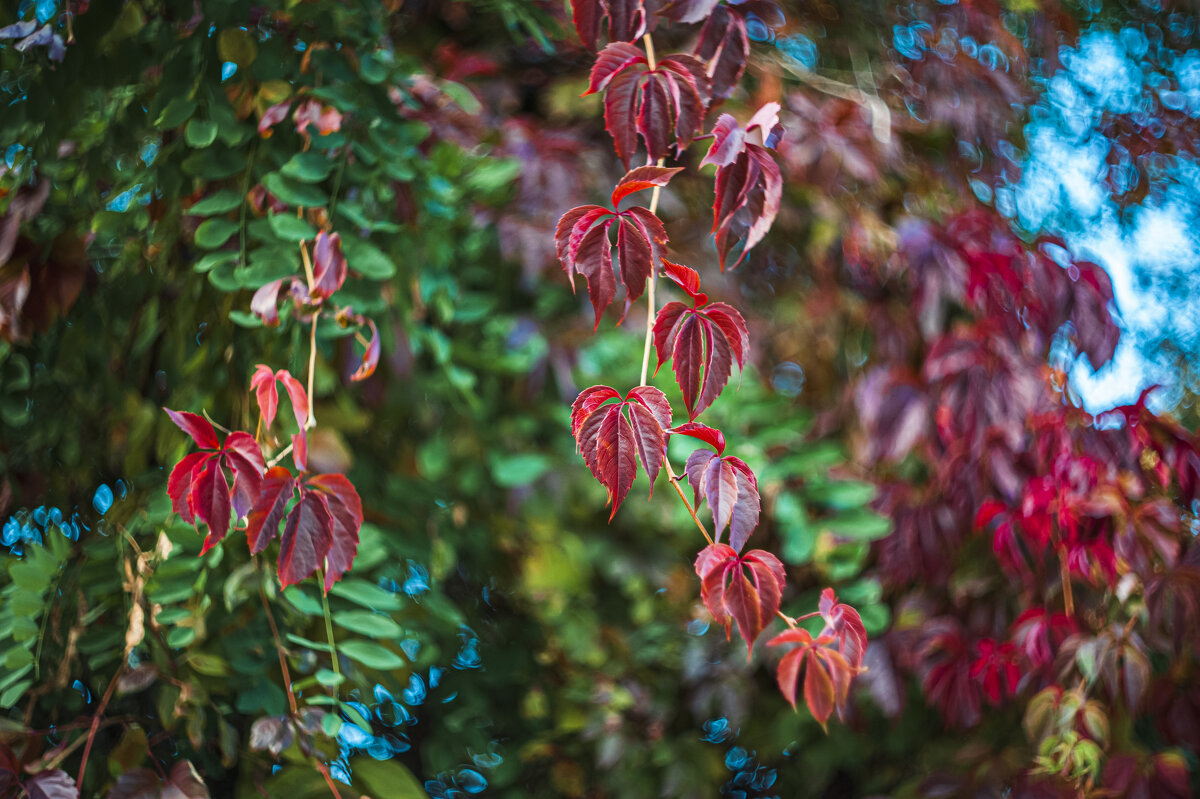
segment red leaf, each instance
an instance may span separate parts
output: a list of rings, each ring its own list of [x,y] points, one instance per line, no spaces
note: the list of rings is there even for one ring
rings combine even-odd
[[[736,621],[739,631],[749,647],[778,611],[785,580],[784,568],[775,556],[760,550],[755,550],[740,556],[729,546],[715,543],[701,551],[694,566],[702,582],[702,599],[714,618],[725,627],[728,638],[732,622]]]
[[[257,442],[247,433],[236,431],[226,438],[223,448],[228,464],[234,475],[234,481],[232,495],[232,504],[236,518],[245,517],[256,501],[260,490],[265,463]]]
[[[673,282],[684,290],[692,300],[695,308],[707,303],[708,296],[700,291],[700,280],[698,272],[689,267],[662,259],[662,264],[665,275]]]
[[[611,303],[615,295],[616,285],[612,267],[611,246],[607,231],[613,222],[609,221],[594,227],[585,235],[579,246],[578,257],[573,263],[587,281],[590,300],[595,312],[594,329],[597,328],[605,310]]]
[[[223,456],[217,456],[207,459],[202,467],[198,466],[192,477],[192,489],[189,495],[189,509],[192,514],[208,525],[209,533],[204,542],[202,553],[221,541],[227,533],[230,523],[231,506],[229,490],[222,470]]]
[[[819,612],[826,626],[823,634],[832,635],[838,644],[838,650],[855,669],[861,667],[867,645],[867,636],[860,614],[853,607],[837,602],[833,588],[827,588],[822,592],[819,602]]]
[[[597,385],[583,390],[572,405],[572,434],[578,437],[579,429],[584,421],[597,408],[609,400],[615,398],[620,399],[620,393],[610,387]]]
[[[664,16],[675,21],[689,24],[699,22],[712,13],[719,0],[674,0],[659,12]]]
[[[292,103],[290,100],[269,107],[263,114],[258,125],[258,133],[264,138],[269,138],[273,132],[273,126],[285,119]]]
[[[174,468],[168,479],[168,494],[172,501],[172,507],[186,523],[194,524],[194,517],[189,506],[188,498],[192,489],[193,476],[198,466],[206,460],[215,456],[208,453],[199,452],[187,454]]]
[[[668,431],[672,434],[689,436],[703,441],[713,447],[719,455],[723,454],[725,443],[723,433],[719,430],[700,423],[689,422],[678,426]]]
[[[690,419],[697,415],[696,402],[700,389],[705,346],[703,325],[694,312],[690,312],[683,317],[678,329],[672,353],[673,368]]]
[[[788,630],[769,641],[768,646],[797,645],[783,656],[777,670],[777,681],[784,696],[795,708],[801,670],[805,671],[804,698],[811,714],[824,728],[834,709],[845,707],[851,679],[857,671],[840,653],[828,647],[832,640],[830,636],[822,635],[815,639],[803,628],[793,628]]]
[[[292,448],[293,461],[298,471],[303,472],[307,471],[307,461],[308,455],[306,430],[302,429],[297,433],[292,435],[293,450]]]
[[[381,353],[381,343],[378,328],[372,319],[365,319],[371,331],[371,336],[364,352],[362,360],[350,377],[351,382],[358,382],[369,378],[377,368]]]
[[[593,386],[580,393],[572,407],[572,432],[576,439],[578,449],[592,473],[608,491],[613,508],[610,520],[627,494],[636,475],[639,459],[651,482],[651,489],[664,459],[666,438],[664,429],[670,425],[671,407],[662,392],[653,387],[643,386],[632,389],[624,400],[616,404],[604,404],[613,399],[620,399],[620,394],[607,386]]]
[[[670,404],[665,395],[659,389],[649,386],[641,386],[630,390],[626,397],[626,401],[637,401],[650,410],[659,426],[665,432],[671,425],[672,410]]]
[[[257,503],[249,514],[246,533],[251,553],[260,553],[279,532],[279,527],[294,492],[295,480],[285,467],[277,466],[268,470],[263,481]]]
[[[641,101],[637,118],[637,128],[645,143],[649,159],[655,161],[665,158],[669,151],[672,126],[672,111],[667,88],[664,82],[652,76],[643,83],[641,91]]]
[[[609,21],[608,30],[610,42],[630,42],[636,40],[646,32],[647,18],[644,0],[572,0],[572,17],[577,32],[584,45],[591,50],[595,50],[599,39],[602,19],[607,16]]]
[[[279,325],[279,320],[277,304],[279,295],[284,279],[279,279],[265,284],[256,291],[252,298],[250,306],[252,313],[259,317],[267,327],[275,327]]]
[[[583,96],[595,93],[604,89],[618,75],[632,65],[640,63],[644,64],[648,62],[641,50],[630,44],[622,42],[614,42],[605,47],[598,55],[590,73],[589,86],[588,90]]]
[[[363,517],[361,500],[355,488],[345,476],[338,474],[315,475],[307,481],[309,487],[325,496],[332,519],[332,544],[327,557],[325,579],[325,592],[329,590],[351,567],[356,554]]]
[[[723,99],[729,97],[740,82],[749,56],[750,44],[745,18],[728,6],[718,6],[704,24],[695,52],[700,58],[709,63],[709,69],[712,79],[714,97]]]
[[[728,341],[732,353],[740,369],[744,368],[744,364],[749,356],[750,345],[748,328],[744,319],[737,310],[725,303],[718,302],[706,305],[701,313],[716,326]]]
[[[694,491],[693,507],[698,509],[699,505],[704,473],[710,462],[719,456],[702,448],[693,452],[686,461],[684,471]]]
[[[731,372],[733,359],[728,340],[719,329],[714,330],[712,324],[706,320],[705,328],[706,332],[705,340],[707,347],[704,363],[704,378],[702,390],[697,405],[697,414],[716,400],[727,383]]]
[[[650,188],[666,186],[674,175],[682,171],[683,167],[671,168],[652,166],[644,166],[632,170],[620,179],[613,191],[611,197],[612,207],[616,209],[621,200],[633,193]]]
[[[639,89],[642,73],[629,70],[618,74],[612,81],[605,96],[605,127],[613,139],[616,153],[627,168],[636,149],[637,133],[637,119],[639,104]]]
[[[276,415],[278,404],[278,395],[275,376],[271,368],[259,363],[251,380],[250,386],[256,393],[256,400],[259,406],[264,429],[269,429]]]
[[[313,254],[313,286],[309,296],[314,300],[321,300],[330,296],[342,287],[347,277],[347,263],[342,251],[339,234],[328,234],[321,231],[317,234]]]
[[[302,491],[301,499],[288,516],[281,542],[279,561],[279,576],[283,587],[297,583],[311,575],[322,566],[333,545],[332,529],[333,520],[325,494],[313,491]]]
[[[59,769],[55,769],[40,772],[22,785],[29,799],[79,799],[80,794],[75,782],[63,771]]]
[[[645,406],[637,403],[629,403],[630,419],[638,455],[647,473],[650,486],[650,496],[652,497],[654,483],[661,469],[666,449],[666,437],[655,414]]]
[[[741,128],[735,117],[729,114],[721,114],[712,129],[713,141],[700,166],[712,164],[722,167],[730,165],[744,149],[745,132]]]
[[[164,408],[173,422],[182,430],[190,436],[200,448],[214,450],[219,448],[219,442],[213,426],[204,418],[194,413],[174,411],[168,408]]]
[[[630,424],[621,413],[622,406],[613,406],[605,411],[605,415],[600,427],[597,441],[596,462],[602,484],[608,488],[612,505],[611,520],[628,492],[636,475],[636,460],[634,435]]]
[[[654,344],[658,358],[656,372],[669,358],[678,329],[689,309],[684,303],[674,301],[665,304],[658,312],[652,331]]]
[[[653,255],[650,243],[632,222],[621,220],[618,225],[617,248],[621,279],[627,290],[627,301],[632,302],[638,299],[644,291],[653,269]]]
[[[718,542],[727,525],[730,530],[730,545],[739,552],[757,525],[762,509],[755,476],[744,462],[733,456],[721,457],[706,450],[696,450],[685,463],[685,473],[694,491],[697,507],[701,493],[705,495],[714,519],[714,537]],[[724,444],[719,432],[699,424],[679,426],[670,432],[694,436],[713,445]]]
[[[738,495],[737,481],[732,467],[721,458],[716,458],[711,461],[703,476],[703,490],[714,520],[714,537],[719,541],[723,531],[729,524]]]
[[[730,522],[730,544],[735,550],[740,551],[758,524],[761,511],[761,502],[756,483],[753,478],[735,467],[735,478],[737,485],[737,499],[733,507]]]
[[[302,384],[286,370],[279,370],[275,376],[282,382],[289,396],[292,406],[297,425],[302,430],[306,427],[309,416],[309,398]]]

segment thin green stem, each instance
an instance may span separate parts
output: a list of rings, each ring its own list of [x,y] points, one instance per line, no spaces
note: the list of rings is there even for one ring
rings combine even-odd
[[[324,589],[325,574],[324,569],[320,569],[317,574],[321,584],[321,598],[328,648],[332,663],[332,670],[339,678],[341,675],[339,661],[333,630],[330,610],[326,591]],[[331,687],[331,694],[336,693],[336,687]]]

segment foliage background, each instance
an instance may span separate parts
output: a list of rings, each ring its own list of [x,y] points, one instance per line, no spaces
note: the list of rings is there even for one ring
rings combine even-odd
[[[1022,775],[1035,756],[1016,701],[988,713],[966,738],[926,702],[912,674],[864,690],[851,717],[828,732],[782,704],[758,650],[750,665],[708,625],[690,563],[696,544],[686,514],[669,502],[630,501],[611,525],[567,435],[567,405],[587,384],[632,378],[642,344],[637,321],[590,336],[590,312],[558,275],[549,231],[560,212],[604,193],[618,173],[594,98],[581,98],[591,57],[575,43],[561,2],[203,3],[139,0],[121,3],[4,3],[2,22],[42,15],[72,41],[57,62],[47,46],[1,46],[4,164],[0,171],[0,514],[6,518],[5,611],[0,611],[2,735],[27,761],[76,773],[86,726],[110,683],[118,685],[97,739],[84,795],[122,795],[121,776],[191,761],[213,795],[328,795],[309,757],[268,723],[288,710],[259,587],[268,595],[303,700],[363,729],[318,736],[318,758],[372,796],[742,796],[989,795]],[[676,251],[744,309],[755,338],[755,364],[712,410],[714,424],[739,433],[738,455],[760,468],[767,516],[759,532],[794,569],[787,607],[808,608],[824,584],[861,610],[872,638],[930,618],[910,589],[956,574],[956,586],[998,588],[986,540],[960,528],[946,572],[894,574],[892,520],[877,514],[875,482],[896,479],[872,448],[889,439],[864,423],[854,386],[914,341],[913,310],[938,274],[915,269],[901,245],[905,219],[941,221],[982,205],[978,185],[1013,179],[1020,165],[994,155],[1019,145],[1037,74],[1052,74],[1058,45],[1087,25],[1168,24],[1171,8],[872,4],[785,6],[785,26],[760,30],[746,88],[728,106],[741,115],[772,98],[786,101],[786,204],[770,240],[735,272],[718,277],[708,235],[709,174],[675,182],[662,204]],[[356,344],[335,327],[320,331],[313,462],[348,473],[365,500],[367,524],[352,578],[329,599],[347,682],[332,686],[316,586],[280,593],[235,537],[201,558],[199,536],[170,513],[164,472],[187,447],[160,407],[203,409],[223,425],[253,429],[248,380],[257,362],[303,374],[307,350],[300,325],[263,328],[248,310],[254,288],[298,269],[294,243],[307,234],[241,198],[261,183],[285,206],[320,206],[348,240],[353,306],[380,325],[384,358],[374,378],[351,385]],[[271,105],[303,95],[341,113],[341,127],[324,136],[298,132],[290,116],[264,138],[256,125]],[[1007,69],[975,59],[914,61],[906,30],[932,50],[968,36],[1000,49]],[[1165,740],[1153,725],[1125,735],[1148,752],[1181,752],[1195,783],[1195,729]],[[847,253],[900,252],[898,274],[879,281]],[[1195,653],[1154,669],[1194,687]],[[202,216],[194,205],[225,190],[235,204]],[[688,44],[686,30],[656,32],[660,50]],[[934,480],[911,460],[900,479],[921,487]],[[942,613],[969,612],[944,596]],[[945,325],[971,314],[952,307]]]

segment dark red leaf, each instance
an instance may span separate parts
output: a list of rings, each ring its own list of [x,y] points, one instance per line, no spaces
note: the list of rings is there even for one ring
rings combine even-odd
[[[733,506],[730,522],[730,544],[735,550],[740,551],[758,524],[761,512],[761,502],[756,481],[744,471],[735,467],[734,472],[737,485],[737,499]],[[730,462],[738,460],[731,457]]]
[[[599,323],[605,310],[612,302],[615,295],[616,285],[612,264],[611,247],[608,232],[612,222],[608,221],[594,227],[584,236],[580,244],[574,265],[587,281],[590,300],[595,313],[594,328],[598,328]]]
[[[738,311],[728,304],[719,302],[709,304],[703,308],[702,314],[716,326],[724,336],[740,369],[744,367],[744,363],[749,357],[750,346],[749,333],[745,320]]]
[[[223,456],[216,456],[208,459],[193,472],[192,489],[189,495],[189,509],[191,513],[209,526],[209,532],[205,539],[202,551],[206,551],[224,538],[230,526],[231,503],[229,491],[223,471]]]
[[[194,413],[174,411],[168,408],[164,408],[173,422],[182,430],[190,436],[200,448],[214,450],[219,448],[219,443],[217,435],[212,425],[204,418]]]
[[[709,16],[720,0],[673,0],[659,12],[664,16],[675,21],[689,24],[698,22]]]
[[[342,252],[339,233],[330,234],[320,231],[317,235],[313,252],[313,285],[309,296],[314,300],[322,300],[330,296],[343,286],[347,276],[347,262]]]
[[[661,469],[666,449],[666,437],[660,424],[654,413],[645,406],[637,403],[629,403],[630,420],[638,456],[646,470],[650,486],[651,498],[654,483]]]
[[[694,490],[697,507],[701,493],[705,496],[713,516],[714,524],[714,538],[719,542],[726,525],[730,530],[730,545],[739,552],[757,525],[761,512],[761,503],[754,475],[744,462],[733,456],[722,457],[706,450],[699,450],[690,455],[685,466],[685,473]],[[682,433],[692,435],[713,445],[712,436],[703,425],[694,425],[694,431]],[[683,425],[670,431],[678,434],[690,425]]]
[[[631,69],[620,73],[612,80],[605,97],[605,109],[604,116],[606,129],[613,138],[615,151],[627,168],[637,147],[637,122],[640,97],[639,88],[642,81],[642,73]]]
[[[338,474],[315,475],[307,480],[307,486],[325,496],[332,519],[332,544],[326,560],[325,587],[326,592],[350,569],[356,554],[363,517],[361,500],[355,488],[345,476]]]
[[[325,495],[315,491],[302,491],[301,499],[288,516],[281,542],[279,561],[279,578],[284,587],[297,583],[311,575],[324,564],[333,544],[333,520]]]
[[[581,40],[588,49],[595,51],[599,40],[603,17],[608,17],[608,34],[611,42],[632,42],[646,33],[647,15],[644,0],[572,0],[572,17],[577,32]]]
[[[598,55],[590,73],[589,86],[588,90],[583,96],[601,91],[619,74],[632,65],[640,63],[644,64],[648,62],[642,51],[635,46],[622,42],[613,42],[604,48]]]
[[[621,413],[621,406],[614,406],[604,411],[605,415],[601,424],[597,441],[596,462],[602,484],[608,489],[612,508],[610,515],[611,520],[628,492],[636,475],[636,446],[631,425]]]
[[[628,302],[633,302],[641,296],[652,273],[653,267],[653,255],[650,244],[634,223],[621,219],[618,223],[617,245],[618,259],[622,283],[626,286]]]
[[[261,450],[252,436],[240,431],[235,431],[226,438],[223,448],[227,462],[234,475],[234,481],[232,495],[232,504],[236,518],[242,518],[247,514],[257,499],[265,466]]]
[[[697,56],[709,64],[709,70],[712,77],[712,91],[715,98],[723,99],[729,97],[740,82],[749,56],[750,43],[745,18],[729,6],[722,5],[713,10],[702,29],[695,51]]]
[[[251,553],[261,552],[278,533],[280,523],[284,517],[289,503],[293,497],[295,482],[289,471],[282,466],[274,466],[266,472],[257,502],[249,514],[246,533]]]
[[[168,494],[172,501],[172,507],[186,523],[194,523],[194,517],[189,506],[188,498],[192,488],[193,475],[199,465],[208,459],[216,456],[208,453],[200,452],[187,454],[173,469],[168,480]]]
[[[210,799],[210,794],[202,779],[191,762],[187,760],[181,760],[174,765],[169,775],[168,783],[164,787],[162,799]]]
[[[249,386],[256,392],[256,400],[259,406],[264,429],[269,429],[274,420],[278,406],[278,395],[275,376],[271,368],[263,364],[258,364]]]
[[[642,89],[641,101],[637,118],[637,128],[645,143],[649,159],[655,161],[665,158],[669,152],[672,128],[672,111],[667,88],[663,81],[653,78],[646,79]]]
[[[682,167],[670,168],[654,166],[645,166],[633,169],[620,179],[612,193],[611,198],[613,209],[617,208],[622,199],[633,193],[650,188],[666,186],[674,175],[682,171]]]
[[[714,330],[711,323],[706,323],[705,328],[705,336],[706,350],[703,369],[704,373],[703,385],[697,405],[697,413],[710,406],[716,400],[727,383],[731,372],[733,358],[728,340],[719,329]]]
[[[689,312],[682,318],[672,350],[672,361],[677,383],[682,391],[684,403],[688,411],[689,418],[694,418],[697,412],[696,401],[700,391],[705,345],[703,324],[694,312]]]
[[[702,582],[702,599],[716,621],[724,626],[729,637],[733,621],[737,623],[739,632],[746,641],[749,649],[764,627],[772,621],[778,611],[785,582],[784,567],[774,555],[760,550],[755,550],[740,556],[729,546],[717,543],[702,550],[695,563],[695,569]]]

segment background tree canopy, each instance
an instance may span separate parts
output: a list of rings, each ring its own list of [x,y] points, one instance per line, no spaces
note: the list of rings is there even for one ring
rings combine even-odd
[[[496,797],[1190,796],[1200,785],[1200,549],[1195,540],[1200,482],[1193,387],[1194,326],[1171,313],[1192,300],[1200,76],[1195,13],[1168,2],[793,3],[608,0],[527,0],[319,2],[8,0],[0,4],[0,671],[0,797]],[[589,5],[603,44],[643,13],[658,53],[696,53],[730,90],[706,110],[705,132],[721,112],[745,121],[767,102],[781,103],[783,201],[770,234],[730,270],[712,240],[713,175],[702,139],[686,149],[657,209],[671,231],[671,257],[700,270],[711,298],[738,304],[751,330],[750,362],[705,415],[757,474],[763,514],[755,537],[788,567],[785,613],[807,614],[825,585],[859,610],[871,643],[844,717],[823,727],[779,698],[768,647],[727,641],[700,600],[694,524],[660,478],[653,503],[633,491],[613,520],[570,435],[570,404],[585,385],[634,385],[645,331],[638,313],[617,326],[621,296],[592,333],[592,304],[559,273],[554,224],[568,208],[603,201],[624,172],[587,79],[595,59],[572,24]],[[171,467],[197,449],[161,409],[187,410],[259,437],[284,466],[306,423],[284,381],[276,425],[261,423],[257,365],[305,379],[315,426],[303,440],[311,473],[348,476],[363,504],[357,558],[326,596],[316,578],[283,587],[274,569],[278,544],[252,556],[239,530],[211,548],[167,494]],[[301,241],[337,286],[338,312],[315,321],[303,311]],[[1148,363],[1166,390],[1139,399],[1138,369]],[[1093,370],[1109,364],[1120,391],[1095,390]],[[666,368],[651,380],[679,406],[679,388]],[[336,232],[343,261],[311,242]],[[729,79],[743,42],[750,53],[741,82]]]

